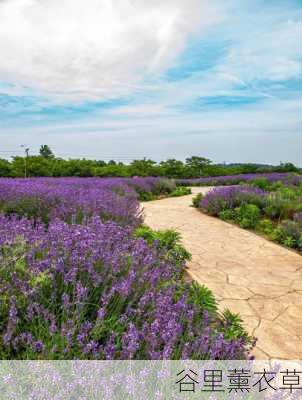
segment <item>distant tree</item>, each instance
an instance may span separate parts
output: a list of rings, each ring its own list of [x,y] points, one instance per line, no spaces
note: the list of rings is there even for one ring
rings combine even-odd
[[[0,159],[0,176],[2,177],[6,177],[10,176],[11,172],[11,165],[9,161],[5,159]]]
[[[25,158],[24,157],[16,156],[14,158],[13,156],[13,161],[11,163],[11,175],[14,177],[24,177],[25,162]]]
[[[11,166],[11,175],[15,177],[19,177],[24,176],[25,161],[27,164],[27,177],[52,176],[52,169],[51,167],[52,161],[41,156],[30,156],[26,159],[23,157],[14,157]]]
[[[96,167],[94,170],[94,174],[95,176],[104,177],[129,177],[130,175],[129,166],[116,164],[115,165],[109,164],[108,165],[101,167]]]
[[[192,178],[204,176],[233,175],[245,173],[264,172],[285,172],[302,173],[302,170],[290,162],[282,163],[278,166],[255,164],[236,163],[232,164],[214,164],[206,158],[195,156],[186,159],[185,163],[175,159],[170,159],[158,163],[149,159],[134,160],[131,164],[125,164],[111,160],[107,163],[100,160],[76,159],[64,159],[55,157],[48,145],[42,145],[40,151],[40,155],[23,157],[17,156],[11,161],[0,159],[0,176],[5,177],[24,177],[26,168],[26,176],[30,177],[47,176],[62,177],[67,176],[90,177],[94,176],[105,177],[156,176],[165,176],[171,178]]]
[[[186,165],[191,172],[192,174],[192,176],[197,177],[202,176],[205,169],[207,167],[212,163],[211,160],[208,159],[203,157],[196,156],[192,156],[192,157],[186,159]]]
[[[60,177],[67,176],[67,174],[66,172],[70,161],[59,158],[55,158],[52,163],[52,176],[56,177]]]
[[[41,145],[39,152],[40,156],[41,156],[46,159],[50,159],[54,158],[54,155],[52,151],[48,145]]]
[[[130,165],[130,169],[132,177],[133,176],[155,176],[157,175],[157,171],[156,162],[152,160],[144,158],[145,159],[139,160],[133,160]]]
[[[280,163],[280,165],[275,169],[279,172],[300,172],[299,168],[298,168],[292,163],[288,162],[286,163]]]
[[[97,167],[102,167],[107,165],[105,161],[101,160],[97,160],[96,159],[95,164]]]
[[[87,177],[91,177],[94,175],[93,171],[95,167],[95,162],[91,160],[81,159],[69,159],[64,169],[64,176],[70,176]]]
[[[185,174],[184,173],[184,166],[183,162],[175,159],[169,159],[166,161],[160,162],[160,166],[162,171],[162,175],[163,175],[170,178],[183,178]]]

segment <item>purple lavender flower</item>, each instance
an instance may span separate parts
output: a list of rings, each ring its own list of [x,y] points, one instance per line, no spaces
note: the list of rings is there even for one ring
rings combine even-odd
[[[200,204],[200,208],[204,209],[212,215],[218,215],[220,211],[227,209],[233,209],[239,206],[244,203],[250,203],[257,204],[264,203],[267,196],[267,193],[261,189],[248,186],[232,186],[226,187],[216,188],[207,193],[201,200]]]
[[[43,352],[44,348],[44,346],[42,342],[43,341],[38,340],[40,341],[35,341],[32,345],[33,350],[38,353],[39,353]]]
[[[299,185],[302,181],[302,176],[292,174],[288,173],[272,173],[265,173],[243,174],[223,176],[209,177],[190,179],[180,179],[176,180],[177,185],[192,186],[224,186],[237,185],[241,183],[248,183],[256,179],[261,178],[265,178],[270,183],[274,183],[279,181],[286,184]]]
[[[244,340],[228,340],[223,336],[218,317],[209,317],[200,306],[191,304],[189,286],[179,281],[186,265],[166,256],[166,252],[155,243],[151,247],[145,240],[134,237],[133,230],[142,221],[136,191],[159,191],[164,190],[157,178],[123,179],[44,179],[0,180],[0,208],[6,215],[0,213],[0,243],[1,253],[0,292],[3,299],[0,332],[4,349],[0,349],[7,358],[25,358],[34,351],[38,357],[71,359],[141,359],[206,358],[211,356],[219,358],[246,358],[248,354],[248,343]]]

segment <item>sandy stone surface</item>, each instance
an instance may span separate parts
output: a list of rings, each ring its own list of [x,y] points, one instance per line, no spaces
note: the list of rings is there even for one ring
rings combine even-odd
[[[176,198],[171,198],[143,203],[146,224],[155,229],[165,229],[172,228],[181,233],[184,246],[192,253],[192,261],[187,265],[189,275],[201,284],[205,284],[212,290],[219,301],[221,309],[228,308],[236,313],[240,313],[249,332],[255,335],[258,339],[254,354],[257,359],[302,359],[302,256],[254,234],[212,217],[207,216],[190,206],[194,195],[200,192],[206,193],[211,188],[192,188],[193,195]]]

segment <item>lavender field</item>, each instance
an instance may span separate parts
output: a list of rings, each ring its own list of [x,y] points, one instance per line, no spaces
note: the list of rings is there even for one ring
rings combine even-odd
[[[302,251],[302,176],[289,174],[263,174],[261,175],[249,175],[241,180],[241,185],[220,187],[215,188],[205,195],[196,197],[193,202],[196,207],[213,216],[216,216],[226,221],[233,222],[246,229],[251,229],[262,235],[287,247],[293,248]],[[225,177],[227,182],[234,182],[232,177]]]
[[[286,184],[298,184],[302,179],[302,177],[299,175],[291,173],[281,173],[274,172],[270,173],[261,173],[239,174],[233,175],[213,176],[205,177],[190,179],[177,179],[176,181],[177,185],[182,186],[224,186],[237,185],[241,183],[248,183],[253,181],[256,179],[264,179],[271,183],[278,182],[282,182]]]
[[[143,219],[138,199],[147,197],[169,195],[176,188],[173,182],[157,178],[110,179],[84,178],[39,178],[35,179],[0,179],[0,314],[0,358],[5,359],[246,359],[253,344],[241,325],[239,317],[228,312],[219,315],[214,297],[207,288],[185,282],[183,278],[185,263],[190,256],[179,243],[179,236],[173,231],[154,232],[142,225]]]

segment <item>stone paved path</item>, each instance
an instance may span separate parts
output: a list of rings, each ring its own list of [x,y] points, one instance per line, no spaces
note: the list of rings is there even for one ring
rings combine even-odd
[[[302,256],[266,240],[261,237],[215,218],[207,216],[190,206],[193,195],[177,198],[171,198],[149,202],[143,204],[146,224],[155,229],[163,229],[172,228],[181,233],[184,245],[192,255],[192,260],[188,265],[188,272],[191,277],[202,284],[206,284],[214,293],[220,304],[221,309],[228,307],[234,312],[240,313],[249,332],[259,338],[254,354],[257,359],[291,359],[298,360],[302,359]],[[210,188],[192,188],[192,193],[205,192]]]

